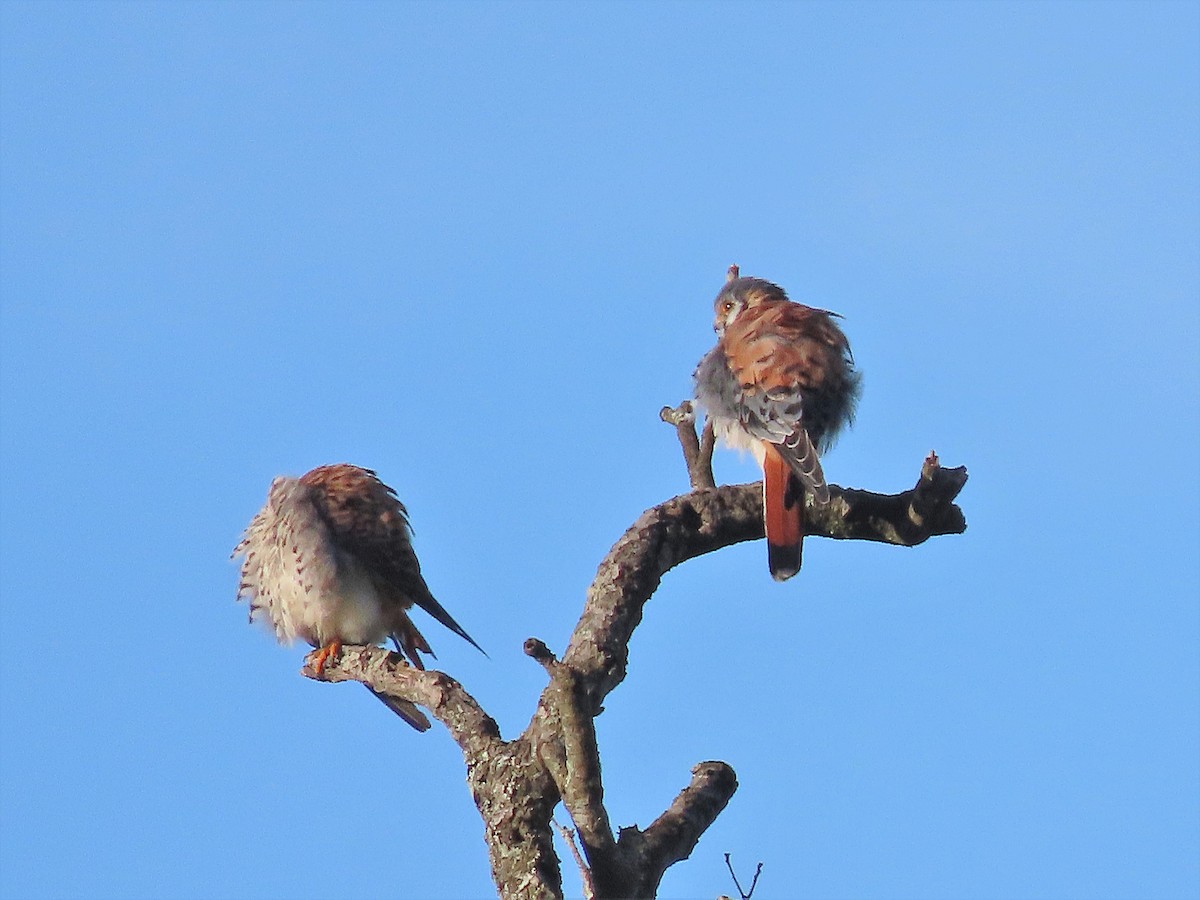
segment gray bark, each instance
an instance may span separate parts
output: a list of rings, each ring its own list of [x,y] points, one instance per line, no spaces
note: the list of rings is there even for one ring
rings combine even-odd
[[[303,674],[326,681],[357,680],[380,692],[421,704],[446,726],[464,754],[470,787],[484,823],[494,882],[504,899],[562,897],[562,874],[552,841],[552,811],[561,800],[574,822],[597,898],[653,898],[666,868],[688,856],[735,792],[738,783],[730,765],[714,760],[695,765],[690,782],[648,828],[624,827],[615,836],[605,806],[594,720],[608,694],[625,678],[629,640],[664,573],[684,561],[740,542],[764,537],[760,483],[713,487],[711,429],[697,436],[689,405],[662,413],[678,430],[693,490],[646,510],[609,551],[588,591],[583,613],[560,660],[538,639],[526,640],[525,653],[544,667],[550,677],[531,722],[520,736],[504,741],[496,724],[456,680],[441,672],[415,670],[396,654],[377,647],[347,647],[327,662],[320,677],[306,664]],[[806,530],[811,535],[913,546],[932,536],[963,533],[967,522],[954,501],[967,479],[965,468],[943,469],[931,453],[914,488],[891,496],[830,485],[831,502],[807,509]]]

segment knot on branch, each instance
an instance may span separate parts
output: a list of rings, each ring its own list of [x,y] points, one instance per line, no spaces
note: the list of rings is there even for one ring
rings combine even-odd
[[[539,639],[531,637],[524,642],[523,647],[525,654],[539,663],[553,676],[553,669],[557,662],[557,658],[544,642]]]

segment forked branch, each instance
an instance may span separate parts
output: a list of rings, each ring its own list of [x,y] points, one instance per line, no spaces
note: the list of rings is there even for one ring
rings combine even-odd
[[[483,818],[494,878],[502,898],[562,897],[561,869],[553,848],[552,812],[561,799],[573,819],[598,897],[652,898],[667,867],[686,857],[738,788],[734,771],[722,761],[697,764],[691,782],[647,829],[622,828],[616,840],[605,808],[594,722],[606,697],[626,676],[630,639],[665,572],[688,559],[764,535],[760,483],[715,487],[711,472],[712,428],[698,432],[690,403],[661,413],[677,430],[693,490],[646,510],[609,551],[588,591],[584,609],[560,661],[540,640],[526,641],[525,652],[545,668],[549,678],[531,722],[519,738],[504,742],[495,723],[457,681],[440,672],[414,670],[396,655],[379,648],[347,647],[327,663],[321,676],[308,667],[303,674],[328,681],[359,680],[380,691],[423,705],[446,726],[463,751],[474,798]],[[913,489],[890,495],[830,486],[831,502],[807,509],[807,534],[912,546],[933,536],[962,533],[967,523],[955,500],[968,478],[965,468],[943,469],[931,452]]]
[[[660,411],[660,418],[676,428],[689,476],[689,481],[693,489],[714,488],[716,485],[712,470],[712,456],[715,444],[715,434],[711,421],[707,421],[698,437],[695,426],[696,420],[694,405],[691,401],[685,401],[675,408],[664,406]]]

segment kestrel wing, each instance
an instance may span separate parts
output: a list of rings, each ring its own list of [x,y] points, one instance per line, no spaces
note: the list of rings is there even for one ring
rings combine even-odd
[[[812,318],[801,314],[805,311],[817,312],[790,302],[778,302],[749,309],[725,331],[723,344],[730,371],[738,387],[737,407],[739,422],[752,437],[774,444],[805,487],[818,502],[827,502],[829,494],[817,452],[806,418],[806,404],[812,392],[824,379],[827,366],[828,347],[822,340],[807,336],[801,327]]]
[[[406,510],[392,489],[379,480],[373,471],[344,464],[317,468],[302,477],[301,481],[321,488],[315,501],[328,521],[334,542],[344,550],[355,555],[374,573],[386,595],[395,597],[406,605],[416,604],[449,629],[483,652],[482,648],[453,618],[432,595],[421,573],[418,559],[411,545],[411,533]]]

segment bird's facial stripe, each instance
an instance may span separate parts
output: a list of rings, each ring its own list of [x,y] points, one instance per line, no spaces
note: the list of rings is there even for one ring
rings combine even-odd
[[[744,302],[730,295],[721,295],[714,305],[715,312],[714,329],[718,334],[724,334],[725,329],[735,320],[745,307]]]

